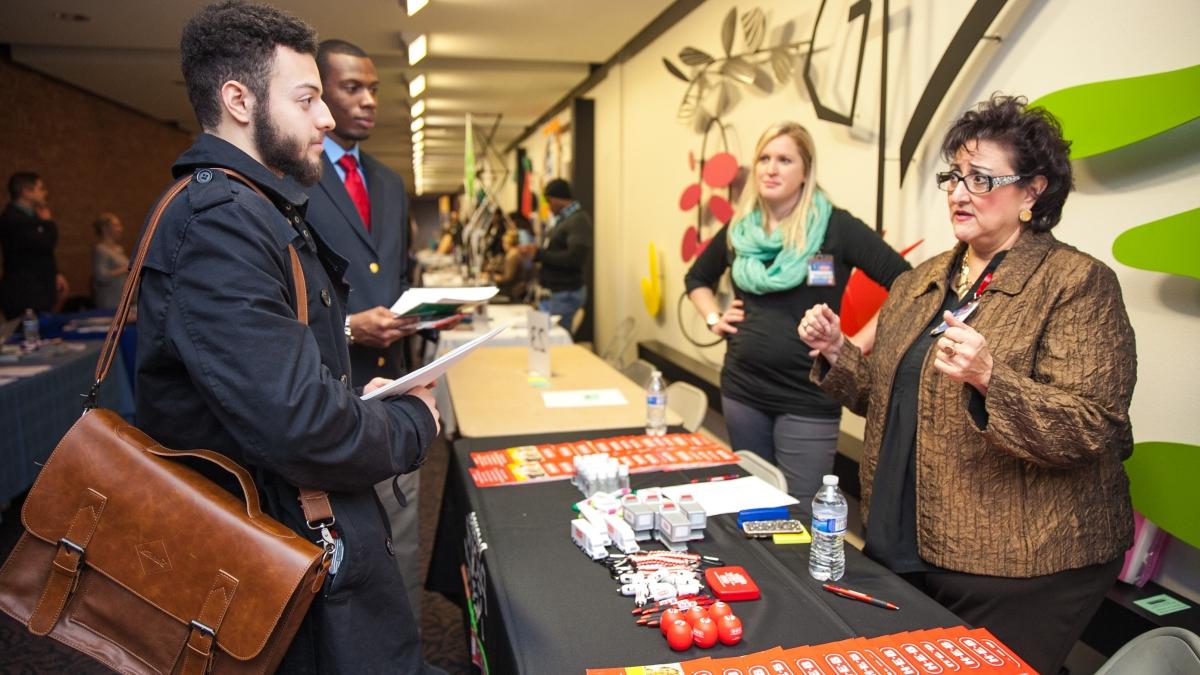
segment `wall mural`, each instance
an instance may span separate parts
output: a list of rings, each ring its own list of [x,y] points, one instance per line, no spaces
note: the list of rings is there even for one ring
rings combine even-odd
[[[1047,94],[1031,103],[1051,110],[1061,121],[1065,136],[1072,140],[1071,159],[1075,161],[1108,153],[1143,141],[1200,119],[1200,97],[1179,94],[1200,91],[1200,65],[1167,72],[1080,85]],[[1138,441],[1125,465],[1130,479],[1133,505],[1150,520],[1194,547],[1200,547],[1200,531],[1190,494],[1200,476],[1200,447],[1190,442]],[[1112,252],[1115,259],[1133,268],[1200,279],[1200,207],[1132,227],[1113,240]]]
[[[733,214],[733,184],[741,168],[729,153],[724,119],[742,98],[740,90],[752,88],[765,95],[794,79],[797,67],[801,66],[805,88],[819,120],[851,127],[857,107],[870,18],[875,2],[862,0],[840,3],[821,0],[807,41],[783,38],[779,45],[764,46],[767,29],[766,14],[757,6],[739,17],[737,8],[731,8],[722,21],[718,57],[700,48],[686,45],[677,56],[689,73],[668,58],[662,58],[668,74],[687,84],[676,117],[702,135],[699,161],[689,151],[689,170],[698,171],[699,180],[685,187],[678,204],[683,211],[697,210],[695,222],[684,230],[680,248],[682,261],[689,262],[703,251],[712,235],[705,237],[705,224],[728,224]],[[936,111],[977,44],[1009,0],[976,0],[948,45],[912,113],[901,144],[900,181],[902,186],[908,166]],[[850,71],[845,68],[830,68],[831,73],[821,73],[812,56],[827,49],[816,46],[819,36],[831,33],[857,41],[852,83],[846,93],[845,82],[835,98],[849,100],[849,110],[839,110],[823,97],[819,81]],[[889,0],[881,0],[881,49],[880,116],[876,133],[878,149],[876,230],[883,233],[884,175],[884,150],[886,142]],[[874,315],[885,296],[861,279],[848,287],[842,301],[858,314]],[[682,333],[694,346],[709,347],[721,341],[704,341],[691,334],[684,319],[686,291],[680,296],[678,321]],[[719,133],[721,146],[711,158],[706,153],[714,128]],[[845,14],[830,11],[830,6],[847,8]],[[735,51],[740,24],[740,50]],[[919,242],[906,247],[905,254],[917,246]]]

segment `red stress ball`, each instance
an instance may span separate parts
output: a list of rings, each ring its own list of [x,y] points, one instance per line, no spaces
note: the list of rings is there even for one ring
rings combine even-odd
[[[705,607],[697,605],[687,609],[685,617],[687,622],[694,626],[699,619],[708,617],[709,615]]]
[[[717,621],[722,617],[733,613],[729,604],[721,601],[718,601],[709,606],[707,610],[710,617]]]
[[[727,645],[734,645],[741,641],[743,633],[743,628],[741,620],[735,615],[731,614],[726,614],[717,621],[718,636],[722,644]]]
[[[719,637],[718,625],[709,617],[705,616],[698,619],[692,626],[692,634],[693,640],[696,646],[705,649],[713,647],[716,643]]]
[[[685,618],[683,612],[676,608],[672,607],[663,611],[660,620],[660,627],[664,635],[666,635],[670,626],[677,620],[684,620]]]
[[[692,627],[685,621],[681,619],[677,619],[668,626],[665,631],[668,644],[674,651],[683,651],[691,647],[693,640]]]

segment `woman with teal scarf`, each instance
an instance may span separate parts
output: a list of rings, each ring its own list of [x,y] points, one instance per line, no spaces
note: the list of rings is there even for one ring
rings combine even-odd
[[[821,476],[832,472],[842,408],[808,380],[812,362],[808,347],[800,342],[795,328],[806,309],[822,301],[837,311],[852,268],[859,268],[885,288],[910,265],[866,225],[846,211],[833,206],[827,194],[817,186],[815,146],[807,130],[795,122],[781,122],[767,129],[757,143],[753,166],[732,224],[720,230],[688,271],[685,281],[690,299],[715,334],[726,338],[726,353],[721,375],[722,407],[733,447],[753,451],[780,467],[788,481],[788,491],[806,505],[821,484]],[[722,313],[713,291],[725,271],[731,268],[735,299]]]

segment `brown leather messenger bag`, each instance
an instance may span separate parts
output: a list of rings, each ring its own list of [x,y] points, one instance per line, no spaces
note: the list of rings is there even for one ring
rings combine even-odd
[[[327,493],[301,489],[300,501],[310,528],[319,531],[325,547],[316,545],[262,512],[251,474],[225,456],[209,450],[174,450],[165,448],[109,410],[94,408],[95,395],[114,359],[149,246],[166,206],[193,178],[189,176],[177,182],[159,201],[147,226],[97,364],[94,383],[82,416],[59,442],[29,492],[21,512],[24,533],[0,572],[0,609],[39,635],[47,635],[123,673],[270,673],[277,667],[328,572],[334,520]],[[231,473],[240,485],[245,502],[175,459],[180,456],[208,461]],[[307,296],[303,272],[295,249],[289,245],[298,321],[307,323]],[[220,169],[265,197],[249,180],[233,171]]]

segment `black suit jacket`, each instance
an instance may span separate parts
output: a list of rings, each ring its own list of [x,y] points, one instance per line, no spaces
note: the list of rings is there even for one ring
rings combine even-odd
[[[39,313],[52,311],[57,301],[55,248],[58,234],[56,224],[52,221],[43,220],[25,211],[11,202],[0,215],[0,253],[3,257],[3,279],[0,291],[3,312],[9,318],[16,318],[28,307]]]
[[[371,208],[371,231],[367,232],[360,216],[327,154],[322,154],[323,170],[319,183],[308,189],[309,199],[306,218],[331,248],[349,261],[344,280],[351,286],[346,310],[352,314],[377,306],[390,307],[408,287],[408,243],[409,234],[406,190],[400,176],[360,149],[361,169],[365,177]],[[362,386],[374,377],[396,378],[406,371],[402,339],[384,350],[354,344],[350,347],[352,380],[356,386]]]

